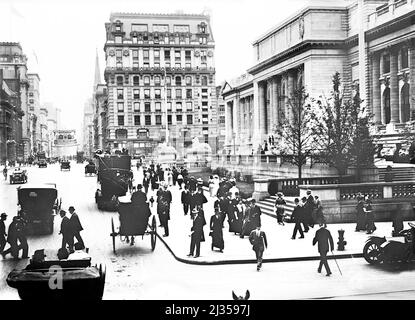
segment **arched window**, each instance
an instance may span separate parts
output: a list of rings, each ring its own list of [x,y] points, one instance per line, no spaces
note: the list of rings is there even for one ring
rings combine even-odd
[[[410,120],[410,85],[407,83],[405,83],[402,88],[401,91],[401,122],[406,122]]]
[[[186,79],[186,84],[187,86],[191,86],[192,84],[192,78],[189,76],[187,76]]]
[[[117,129],[116,132],[116,139],[127,139],[127,130],[125,129]]]
[[[388,88],[387,87],[384,91],[383,95],[384,105],[384,124],[386,124],[390,123],[391,117],[390,97],[390,89]]]
[[[138,86],[139,84],[139,76],[134,76],[133,79],[133,84],[134,86]]]
[[[176,76],[175,81],[175,85],[177,86],[181,86],[182,85],[181,82],[181,77],[180,76]]]
[[[117,76],[117,85],[119,86],[123,86],[123,76]]]
[[[202,78],[202,86],[207,86],[207,78],[208,77],[204,76]]]

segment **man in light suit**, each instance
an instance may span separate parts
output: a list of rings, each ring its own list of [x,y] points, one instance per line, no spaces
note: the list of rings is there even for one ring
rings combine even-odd
[[[265,232],[261,230],[261,226],[259,225],[258,225],[255,230],[251,231],[249,238],[250,243],[254,246],[252,247],[255,252],[257,261],[257,271],[261,270],[263,253],[265,249],[266,247],[267,249],[267,241]]]
[[[329,230],[326,229],[326,225],[323,221],[319,221],[320,229],[316,231],[316,232],[315,236],[313,240],[313,244],[314,246],[317,242],[318,244],[318,250],[320,254],[320,263],[318,269],[318,271],[320,274],[323,264],[326,270],[327,274],[326,276],[330,276],[332,274],[329,267],[327,260],[327,254],[330,249],[331,253],[334,249],[334,246],[333,239]]]

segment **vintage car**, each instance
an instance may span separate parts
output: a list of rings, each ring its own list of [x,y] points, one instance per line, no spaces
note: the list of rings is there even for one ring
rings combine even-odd
[[[22,170],[18,168],[17,168],[11,173],[10,178],[10,184],[19,183],[26,183],[27,181],[27,174],[26,170]]]
[[[42,159],[38,160],[38,167],[41,168],[46,168],[47,166],[47,164],[46,159]]]
[[[74,300],[101,300],[103,295],[106,275],[105,265],[100,264],[92,266],[90,257],[76,258],[71,260],[71,255],[66,259],[59,260],[55,259],[39,261],[35,261],[34,256],[40,252],[43,254],[43,250],[36,250],[34,255],[27,266],[23,270],[15,269],[10,272],[6,280],[7,284],[11,287],[17,289],[19,295],[22,300],[37,300],[42,299],[63,301]],[[61,281],[56,280],[56,287],[50,287],[50,280],[53,275],[59,276]]]
[[[409,262],[413,260],[415,251],[415,244],[414,240],[415,232],[415,224],[409,222],[410,229],[406,229],[399,232],[398,237],[394,237],[393,239],[387,239],[384,237],[371,236],[366,242],[363,251],[363,255],[366,261],[371,264],[405,262]]]
[[[64,170],[69,170],[70,172],[70,161],[61,161],[60,165],[60,169],[61,171]]]
[[[23,217],[27,222],[27,230],[29,234],[49,234],[53,233],[53,225],[54,217],[60,209],[62,200],[58,200],[58,193],[56,188],[56,184],[52,183],[46,184],[28,184],[17,188],[18,198],[18,205],[20,206]]]
[[[96,174],[96,167],[94,163],[93,162],[89,162],[85,167],[85,175],[89,175]]]

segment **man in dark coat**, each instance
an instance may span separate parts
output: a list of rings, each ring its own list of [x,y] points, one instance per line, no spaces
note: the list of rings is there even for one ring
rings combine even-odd
[[[184,215],[187,215],[189,211],[189,208],[191,200],[191,195],[188,189],[188,187],[189,186],[185,185],[184,189],[182,192],[181,196],[181,200],[183,207]]]
[[[267,249],[267,241],[265,232],[261,230],[261,225],[257,226],[255,230],[252,230],[249,236],[249,240],[252,245],[253,245],[252,249],[253,249],[256,255],[257,263],[257,271],[261,270],[262,264],[263,253],[264,251],[266,247]]]
[[[6,237],[7,237],[5,223],[3,222],[7,219],[7,215],[6,213],[2,213],[0,217],[0,253],[2,253],[7,242]]]
[[[22,258],[24,259],[28,258],[28,252],[27,231],[27,222],[23,217],[25,216],[23,211],[22,216],[18,214],[16,225],[16,235],[18,242],[19,240],[18,252],[21,248],[22,252]]]
[[[143,185],[139,184],[137,186],[137,191],[132,194],[131,198],[131,202],[133,205],[138,207],[143,205],[147,202],[147,198],[146,193],[145,194],[142,190],[142,186]]]
[[[188,255],[188,257],[192,256],[194,255],[194,259],[200,256],[200,243],[204,241],[205,241],[203,229],[203,226],[206,225],[205,219],[202,216],[199,209],[197,208],[196,207],[192,213],[194,216],[192,229],[191,227],[191,238],[190,251]],[[195,247],[196,249],[196,254],[195,256],[194,253]]]
[[[301,226],[301,221],[303,213],[302,212],[303,208],[299,203],[299,199],[297,198],[295,198],[294,203],[295,203],[295,207],[292,213],[292,219],[295,223],[295,228],[294,226],[293,234],[291,239],[295,239],[296,237],[297,232],[298,230],[300,234],[300,238],[304,238],[304,234],[302,229]]]
[[[168,187],[166,183],[165,182],[162,189],[158,190],[157,195],[157,211],[161,225],[164,228],[165,232],[163,236],[165,237],[169,236],[169,233],[168,222],[170,219],[170,205],[172,201],[172,197],[171,192],[166,188]]]
[[[261,225],[261,220],[260,215],[261,217],[261,211],[260,207],[257,206],[256,203],[255,199],[252,199],[251,202],[251,208],[250,212],[251,220],[250,218],[252,225],[252,229],[254,229]]]
[[[195,177],[193,176],[188,180],[188,184],[190,192],[196,192],[197,188],[197,181]]]
[[[318,271],[320,274],[323,264],[325,268],[328,276],[332,275],[327,261],[327,254],[330,249],[331,253],[334,249],[334,246],[333,239],[329,230],[326,229],[326,225],[324,223],[320,223],[320,229],[316,231],[316,232],[315,236],[313,240],[313,244],[314,246],[317,242],[318,244],[318,250],[320,254],[320,261],[318,269]]]
[[[176,185],[177,178],[178,176],[178,172],[175,166],[173,166],[172,171],[173,185]]]
[[[10,247],[6,250],[4,250],[1,254],[3,258],[5,258],[7,254],[11,254],[15,259],[18,258],[18,252],[19,248],[17,240],[17,222],[18,218],[19,217],[15,216],[10,224],[8,229],[7,242],[9,243]]]
[[[61,224],[61,228],[59,234],[63,235],[62,236],[62,243],[61,248],[66,248],[67,244],[71,251],[73,252],[73,244],[74,246],[73,239],[73,235],[71,234],[70,221],[68,217],[67,218],[66,213],[64,210],[60,210],[59,214],[62,219]]]
[[[303,230],[306,234],[309,230],[309,221],[307,207],[307,199],[306,197],[302,197],[301,200],[301,204],[300,204],[302,208],[301,213],[300,222],[301,222],[303,226]]]
[[[307,200],[305,208],[306,208],[307,213],[308,225],[313,228],[314,227],[314,223],[318,223],[315,221],[314,222],[313,213],[313,212],[315,208],[315,202],[314,198],[311,193],[311,190],[307,190]]]
[[[151,182],[150,173],[151,172],[142,173],[144,174],[143,183],[143,184],[145,191],[146,195],[148,192],[149,186]]]
[[[208,201],[204,194],[203,193],[203,188],[201,187],[196,191],[198,192],[194,193],[191,199],[191,210],[192,212],[195,207],[199,206],[203,208],[203,204],[207,203]]]
[[[76,212],[75,213],[75,208],[72,206],[70,206],[69,209],[68,209],[71,215],[70,219],[70,228],[72,235],[72,240],[73,242],[73,237],[75,237],[79,243],[80,243],[85,247],[83,240],[80,234],[80,231],[84,230],[83,229],[78,216]],[[72,246],[70,249],[71,250],[73,250]]]

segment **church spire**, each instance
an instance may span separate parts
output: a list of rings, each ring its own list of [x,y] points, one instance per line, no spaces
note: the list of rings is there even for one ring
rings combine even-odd
[[[101,84],[101,79],[99,63],[98,52],[96,48],[96,58],[95,69],[94,86],[94,90],[95,90],[97,85],[100,84]]]

